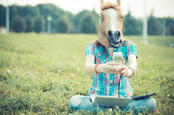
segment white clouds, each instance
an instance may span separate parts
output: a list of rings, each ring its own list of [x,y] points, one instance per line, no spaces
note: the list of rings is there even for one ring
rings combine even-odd
[[[51,3],[56,5],[68,11],[70,11],[74,13],[78,13],[80,11],[84,9],[92,10],[94,7],[95,6],[96,11],[99,12],[100,12],[100,0],[0,0],[0,4],[2,4],[6,5],[8,1],[8,4],[15,4],[24,5],[28,4],[31,5],[35,5],[41,3]],[[173,14],[174,8],[174,0],[147,0],[147,14],[149,15],[152,9],[153,9],[155,17],[156,16],[161,16],[159,17],[166,16],[170,16],[174,17],[174,12]],[[129,8],[131,10],[132,14],[133,15],[139,17],[143,17],[144,15],[144,0],[120,0],[121,2],[121,6],[123,10],[124,14],[126,14]]]

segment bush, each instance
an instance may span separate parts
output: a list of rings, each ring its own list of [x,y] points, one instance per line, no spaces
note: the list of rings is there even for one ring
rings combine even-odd
[[[97,32],[97,28],[95,18],[92,14],[88,13],[87,14],[83,16],[80,22],[80,28],[82,33],[96,33]]]
[[[45,21],[43,17],[39,16],[40,17],[35,18],[34,25],[34,29],[36,33],[40,33],[40,32],[44,31],[45,27],[44,29],[45,25]]]
[[[68,33],[70,28],[70,22],[66,16],[63,16],[61,17],[55,21],[55,29],[60,33]]]
[[[28,16],[25,17],[26,28],[25,32],[32,32],[33,31],[34,23],[32,17]]]
[[[19,17],[15,17],[12,23],[12,29],[13,31],[18,33],[23,32],[24,32],[26,27],[25,22],[25,20],[24,19]]]

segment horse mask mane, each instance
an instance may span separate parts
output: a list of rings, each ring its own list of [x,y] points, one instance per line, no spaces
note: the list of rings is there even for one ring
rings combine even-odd
[[[103,0],[101,0],[101,9],[102,11],[100,15],[99,27],[98,36],[98,42],[99,42],[103,45],[107,47],[119,48],[120,47],[122,42],[121,38],[123,35],[122,31],[123,25],[122,18],[122,14],[120,6],[120,0],[116,0],[118,1],[116,3],[106,2],[105,4]]]

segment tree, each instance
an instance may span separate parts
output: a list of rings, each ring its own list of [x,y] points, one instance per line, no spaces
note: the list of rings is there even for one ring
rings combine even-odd
[[[5,26],[5,21],[6,23],[5,19],[6,13],[5,15],[6,11],[6,10],[4,6],[0,5],[0,27],[3,26]]]
[[[36,33],[39,33],[44,31],[45,27],[45,21],[43,17],[41,16],[39,16],[35,18],[34,23],[34,29]]]
[[[124,21],[122,22],[124,22],[123,33],[125,33],[127,35],[141,35],[142,33],[142,21],[139,20],[134,18],[135,17],[132,17],[130,10],[127,15],[124,17]]]
[[[64,10],[52,4],[40,4],[36,6],[39,10],[40,11],[40,15],[41,15],[46,19],[48,15],[52,16],[54,20],[55,19],[60,18],[58,17],[66,14],[66,12]]]
[[[91,13],[89,11],[85,10],[82,11],[78,13],[78,14],[74,16],[73,21],[74,25],[76,28],[80,27],[80,23],[79,23],[82,17],[84,17],[84,15],[88,14],[86,13]]]
[[[82,32],[85,33],[96,33],[98,29],[98,24],[99,16],[95,11],[95,10],[92,11],[84,10],[75,15],[74,15],[70,12],[65,11],[62,9],[52,4],[40,4],[36,6],[32,6],[26,5],[28,6],[23,6],[11,5],[10,8],[10,29],[12,29],[16,32],[23,32],[25,29],[25,32],[29,32],[34,31],[38,33],[44,31],[46,19],[48,15],[52,16],[53,20],[52,23],[52,32],[57,33],[55,32],[67,33],[65,32],[78,33]],[[124,24],[123,33],[127,35],[140,35],[142,34],[143,24],[141,19],[138,19],[132,16],[130,10],[127,15],[124,18]],[[164,18],[157,18],[153,16],[153,12],[152,12],[148,22],[148,31],[149,35],[161,35],[162,33],[163,22]],[[173,27],[174,19],[169,17],[165,18],[166,22],[166,34],[169,35],[173,35],[174,33]],[[6,8],[2,5],[0,5],[0,27],[6,25],[5,22],[6,22],[5,17],[6,13],[5,12]],[[20,26],[16,26],[15,22],[22,23],[21,24]],[[22,20],[22,22],[19,22],[19,20]],[[25,28],[26,25],[26,30]]]
[[[169,35],[174,35],[174,21],[168,26],[167,30]]]
[[[30,16],[26,16],[25,18],[26,28],[25,32],[32,32],[34,27],[34,23],[32,17]]]
[[[80,26],[81,32],[86,33],[96,33],[97,31],[97,27],[94,15],[93,15],[89,13],[87,13],[87,14],[83,16],[80,22]]]
[[[81,32],[81,27],[80,29],[81,23],[78,22],[81,22],[82,17],[83,17],[87,14],[89,14],[93,15],[94,20],[92,20],[96,22],[95,23],[98,30],[98,25],[99,15],[94,11],[93,11],[84,10],[80,12],[74,16],[72,22],[73,20],[73,24],[74,28],[73,26],[73,32],[76,32],[77,33]]]
[[[167,18],[163,19],[163,18],[161,19],[166,21],[166,34],[169,35],[174,35],[174,18]]]
[[[26,28],[25,21],[24,19],[19,17],[15,17],[12,24],[12,29],[13,31],[18,33],[26,31],[25,30],[25,26]]]
[[[70,26],[70,22],[66,16],[63,16],[61,17],[55,21],[55,26],[56,30],[60,33],[65,33],[69,32]]]
[[[152,10],[151,15],[148,19],[148,35],[161,35],[162,34],[162,30],[163,24],[160,22],[161,21],[153,16],[153,11]]]
[[[28,16],[35,17],[39,15],[39,8],[37,7],[33,7],[29,5],[28,5],[24,7],[22,13],[23,11],[23,16]]]
[[[10,13],[10,28],[12,31],[12,26],[14,25],[12,25],[16,17],[20,17],[18,13],[18,6],[14,5],[13,5],[9,7]]]

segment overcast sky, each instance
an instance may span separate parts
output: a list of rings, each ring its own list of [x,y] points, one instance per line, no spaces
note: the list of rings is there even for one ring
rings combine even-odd
[[[100,0],[0,0],[0,4],[7,5],[7,4],[12,5],[12,4],[25,5],[36,5],[42,3],[51,3],[67,11],[71,11],[74,15],[75,14],[84,9],[91,10],[95,7],[95,9],[99,14],[100,10]],[[153,10],[155,16],[160,17],[166,17],[171,16],[169,17],[174,17],[174,0],[147,0],[147,14],[149,15],[152,10]],[[120,0],[121,2],[121,8],[123,9],[123,13],[126,14],[128,10],[129,8],[130,10],[134,16],[139,17],[143,17],[144,15],[144,1],[146,0]],[[115,1],[113,0],[112,0],[110,1]]]

